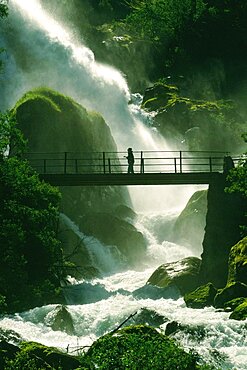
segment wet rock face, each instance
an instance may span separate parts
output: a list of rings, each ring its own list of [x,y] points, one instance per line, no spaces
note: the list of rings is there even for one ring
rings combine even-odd
[[[213,184],[210,184],[208,192],[208,210],[206,218],[205,237],[204,235],[202,259],[200,274],[201,286],[211,281],[215,287],[220,288],[224,287],[226,285],[228,277],[228,261],[231,247],[237,243],[241,238],[239,225],[245,225],[245,217],[246,205],[241,197],[236,194],[231,194],[224,192],[227,185],[226,181],[222,178]],[[239,274],[243,274],[239,271],[243,268],[243,264],[237,269]]]
[[[198,288],[194,291],[189,293],[184,296],[185,304],[186,302],[187,307],[198,308],[203,308],[207,306],[212,306],[214,303],[214,299],[217,292],[217,290],[213,285],[212,283],[209,283],[204,286],[202,286]]]
[[[242,297],[247,297],[247,285],[244,284],[240,282],[234,282],[236,283],[229,284],[224,288],[218,291],[218,292],[215,297],[214,302],[214,306],[217,308],[223,308],[227,303],[228,302],[234,299]]]
[[[232,282],[237,281],[241,282],[247,285],[247,237],[245,237],[235,245],[232,247],[230,253],[229,257],[228,284]]]
[[[60,305],[62,306],[57,306],[55,310],[49,313],[47,318],[46,319],[48,325],[55,331],[61,331],[65,332],[70,335],[74,335],[75,333],[72,316],[64,305]]]
[[[162,265],[152,274],[147,283],[150,284],[155,285],[159,287],[166,288],[170,286],[176,286],[180,291],[182,295],[193,290],[198,287],[199,283],[198,277],[201,260],[195,257],[187,257],[180,261],[164,264]]]
[[[205,190],[195,192],[189,200],[185,208],[180,214],[177,219],[174,225],[172,238],[174,242],[188,247],[191,249],[198,255],[202,252],[202,243],[204,234],[204,230],[206,223],[207,201],[207,191]]]
[[[82,217],[81,216],[80,226],[83,232],[87,235],[92,235],[98,239],[104,244],[112,246],[116,246],[128,263],[133,264],[140,263],[140,259],[144,256],[147,246],[146,242],[143,236],[133,225],[128,222],[124,220],[114,216],[108,213],[98,213],[90,213]]]

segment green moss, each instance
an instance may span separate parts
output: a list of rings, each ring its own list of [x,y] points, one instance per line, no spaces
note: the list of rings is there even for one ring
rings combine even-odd
[[[41,100],[42,101],[47,104],[57,112],[61,112],[63,107],[64,103],[71,104],[77,108],[82,107],[74,101],[74,100],[51,89],[46,87],[39,87],[41,88],[34,89],[30,91],[29,91],[25,94],[18,100],[13,109],[14,113],[16,113],[16,112],[20,106],[29,101]]]
[[[215,297],[214,302],[214,306],[218,308],[223,308],[227,303],[227,302],[231,301],[236,298],[245,297],[243,298],[247,297],[247,285],[244,284],[240,282],[235,282],[233,283],[227,284],[225,288],[219,290]]]
[[[84,357],[82,362],[90,366],[93,364],[96,368],[105,369],[131,369],[135,370],[144,369],[148,370],[153,369],[162,369],[166,370],[184,369],[191,370],[200,368],[197,364],[198,357],[194,354],[185,352],[176,342],[158,332],[154,328],[144,325],[127,327],[113,334],[108,334],[98,339],[90,348],[88,352]]]
[[[228,267],[229,265],[228,272],[229,270],[228,277],[228,284],[230,284],[236,281],[239,281],[243,283],[247,284],[247,237],[245,237],[235,245],[232,247],[230,253]]]
[[[205,285],[198,288],[194,291],[185,295],[184,298],[185,302],[188,307],[197,308],[202,308],[206,306],[210,306],[213,305],[215,294],[216,296],[217,290],[213,285],[212,283],[209,283]]]
[[[231,314],[229,318],[231,319],[240,320],[245,320],[247,317],[247,299],[245,299],[241,304],[237,306]]]

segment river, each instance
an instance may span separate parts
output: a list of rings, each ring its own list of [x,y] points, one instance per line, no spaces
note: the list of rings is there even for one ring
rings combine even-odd
[[[23,313],[18,313],[0,318],[0,329],[7,331],[8,338],[14,342],[20,339],[37,341],[50,346],[55,346],[73,353],[82,347],[91,345],[96,338],[114,329],[130,315],[145,308],[161,315],[165,318],[159,329],[164,330],[168,322],[176,321],[188,329],[177,332],[174,336],[186,349],[195,349],[206,359],[221,369],[247,369],[247,328],[246,321],[240,322],[228,319],[229,313],[218,311],[211,307],[199,310],[187,308],[183,300],[176,291],[170,292],[166,298],[157,296],[152,291],[141,297],[134,294],[135,290],[144,286],[151,274],[161,263],[172,262],[187,256],[195,255],[200,256],[200,248],[196,253],[188,248],[170,242],[164,238],[162,242],[158,241],[157,229],[164,221],[171,222],[183,208],[189,198],[198,187],[162,187],[129,187],[133,206],[138,215],[135,225],[144,235],[148,243],[145,262],[136,269],[128,270],[114,259],[114,255],[95,238],[93,248],[95,267],[101,271],[101,277],[90,281],[70,279],[72,287],[66,294],[68,302],[68,309],[72,316],[76,334],[69,335],[61,331],[53,331],[50,326],[50,321],[56,309],[54,305],[38,307]],[[11,0],[8,20],[0,35],[1,45],[5,46],[9,53],[5,59],[6,70],[0,81],[3,86],[0,105],[1,111],[10,108],[28,90],[44,84],[73,98],[89,109],[97,110],[101,113],[110,127],[120,152],[130,146],[137,150],[180,150],[177,143],[169,143],[154,130],[150,124],[152,117],[143,112],[139,107],[140,95],[134,95],[130,105],[131,95],[123,75],[110,66],[103,65],[95,61],[93,52],[75,38],[67,29],[46,13],[37,0]],[[83,304],[76,302],[77,296],[85,297]],[[30,60],[24,60],[21,56],[30,54]],[[72,221],[67,219],[71,227],[77,229]]]

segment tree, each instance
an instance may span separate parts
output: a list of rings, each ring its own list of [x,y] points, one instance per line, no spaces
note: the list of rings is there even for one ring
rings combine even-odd
[[[38,174],[31,168],[28,162],[21,157],[25,142],[20,132],[16,127],[15,117],[10,113],[0,115],[0,221],[0,297],[10,311],[21,310],[46,303],[56,303],[56,293],[59,289],[60,281],[65,274],[63,267],[63,258],[60,243],[56,237],[59,213],[60,194],[57,189],[39,180]],[[18,289],[15,288],[18,280]]]
[[[8,5],[7,7],[8,0],[0,0],[0,19],[6,17],[8,14]],[[1,73],[2,66],[2,62],[0,59],[0,71]],[[0,48],[0,53],[1,55],[1,51],[2,53],[4,49]]]

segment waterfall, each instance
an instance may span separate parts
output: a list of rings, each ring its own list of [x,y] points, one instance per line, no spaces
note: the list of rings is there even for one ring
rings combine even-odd
[[[154,215],[139,215],[135,225],[142,231],[149,243],[147,254],[151,265],[140,271],[122,271],[114,272],[115,256],[96,239],[87,237],[65,215],[61,216],[63,220],[85,244],[90,249],[92,261],[100,267],[102,272],[108,271],[112,274],[87,282],[105,297],[93,303],[69,305],[68,309],[73,319],[77,334],[73,336],[60,331],[54,331],[49,327],[47,318],[53,313],[55,306],[37,307],[24,313],[0,317],[0,328],[7,336],[12,331],[13,339],[33,340],[48,345],[66,349],[69,343],[72,348],[91,344],[96,338],[113,329],[132,313],[145,307],[165,317],[167,321],[162,326],[163,330],[169,321],[177,321],[190,329],[174,334],[183,347],[198,351],[206,360],[210,359],[220,369],[247,369],[246,352],[246,339],[243,333],[246,328],[246,323],[229,320],[229,313],[217,311],[211,306],[201,310],[194,310],[186,307],[182,298],[176,300],[168,299],[138,298],[131,293],[145,284],[157,265],[163,262],[169,262],[189,255],[190,251],[183,247],[166,241],[159,244],[154,220],[173,219],[172,209],[183,207],[189,197],[197,187],[169,186],[139,187],[129,187],[135,211],[152,211]],[[0,110],[10,109],[26,91],[44,85],[71,97],[83,105],[89,110],[95,110],[101,113],[110,128],[119,150],[124,150],[131,145],[134,150],[180,150],[169,143],[149,126],[152,116],[140,110],[140,95],[132,96],[124,76],[114,68],[97,62],[92,51],[45,11],[38,0],[9,0],[9,18],[1,20],[0,45],[6,48],[3,58],[5,63],[4,73],[0,75]],[[170,223],[161,223],[169,230]],[[163,214],[155,212],[162,210]]]
[[[161,151],[182,149],[171,145],[153,129],[148,126],[152,117],[140,109],[140,96],[135,96],[130,105],[131,95],[126,81],[121,73],[112,67],[97,62],[92,51],[76,39],[76,36],[49,15],[42,7],[38,0],[10,0],[9,18],[3,22],[3,27],[0,33],[0,44],[6,48],[5,59],[5,72],[0,78],[2,88],[0,92],[0,110],[11,108],[15,103],[27,90],[41,86],[47,86],[73,98],[88,109],[100,112],[109,126],[113,135],[119,151],[124,151],[131,146],[134,151],[147,150]],[[156,187],[142,187],[128,187],[134,207],[138,211],[143,210],[147,211],[151,208],[159,210],[171,207],[181,209],[198,186],[176,186]]]

